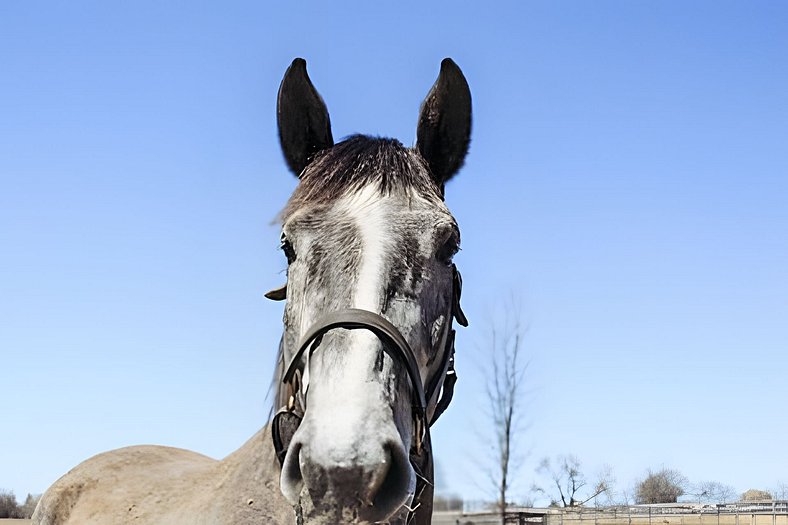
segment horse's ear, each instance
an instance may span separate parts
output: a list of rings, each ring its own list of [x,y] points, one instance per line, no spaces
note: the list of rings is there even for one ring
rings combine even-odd
[[[305,59],[295,58],[287,70],[279,88],[277,104],[277,118],[280,143],[286,161],[290,169],[296,176],[300,176],[303,170],[318,151],[331,147],[333,142],[329,115],[325,104],[308,77]]]
[[[421,106],[417,131],[417,150],[427,162],[437,183],[441,186],[457,172],[463,164],[469,146],[471,126],[471,96],[468,84],[460,68],[449,58],[444,58],[438,78]]]

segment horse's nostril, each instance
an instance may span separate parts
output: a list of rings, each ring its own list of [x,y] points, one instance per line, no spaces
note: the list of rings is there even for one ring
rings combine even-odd
[[[302,446],[301,442],[293,442],[287,453],[282,468],[280,482],[281,489],[283,494],[291,503],[295,504],[298,502],[304,482],[300,464],[300,457]]]
[[[408,458],[401,444],[389,442],[384,445],[387,457],[386,465],[376,472],[371,484],[369,493],[372,504],[386,515],[390,515],[407,502],[409,495],[410,477],[410,467]]]
[[[369,480],[366,489],[366,494],[365,503],[373,506],[375,497],[383,490],[385,489],[384,485],[390,484],[389,477],[394,467],[390,447],[384,445],[384,459],[378,467],[371,469]]]

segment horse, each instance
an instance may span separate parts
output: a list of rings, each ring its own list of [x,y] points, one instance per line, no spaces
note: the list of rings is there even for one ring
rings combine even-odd
[[[149,524],[194,525],[381,523],[423,525],[432,522],[433,462],[429,428],[450,403],[454,386],[454,321],[468,325],[460,307],[461,277],[451,259],[459,249],[460,231],[444,200],[445,183],[461,169],[471,141],[471,95],[461,69],[449,58],[442,60],[439,76],[421,106],[415,147],[409,149],[394,139],[354,135],[334,144],[327,107],[308,76],[304,59],[296,58],[287,70],[279,88],[277,107],[278,133],[286,164],[300,181],[281,214],[281,249],[287,261],[287,285],[266,294],[267,298],[286,301],[274,382],[276,415],[239,449],[220,461],[193,452],[164,446],[135,446],[107,452],[86,460],[59,479],[43,495],[33,515],[33,525]]]

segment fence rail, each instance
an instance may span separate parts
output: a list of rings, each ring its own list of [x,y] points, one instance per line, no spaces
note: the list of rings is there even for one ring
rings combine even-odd
[[[775,501],[773,502],[752,502],[718,505],[694,505],[690,504],[646,505],[612,507],[565,509],[541,509],[511,508],[505,517],[505,524],[530,525],[788,525],[788,501]],[[501,518],[499,514],[490,512],[463,513],[459,512],[436,512],[433,521],[433,525],[501,525]]]

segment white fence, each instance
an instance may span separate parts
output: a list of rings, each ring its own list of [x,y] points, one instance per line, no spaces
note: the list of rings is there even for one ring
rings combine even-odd
[[[561,509],[552,509],[511,508],[506,514],[505,525],[515,524],[520,525],[532,524],[545,525],[788,525],[788,499],[787,501],[753,502],[744,502],[720,505],[703,505],[681,504],[624,506],[612,507]],[[453,512],[435,512],[433,519],[433,525],[501,525],[501,517],[495,512]]]

